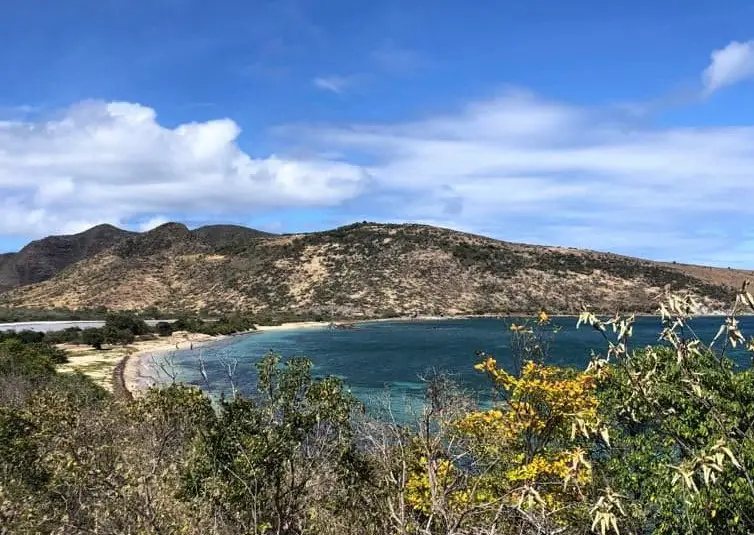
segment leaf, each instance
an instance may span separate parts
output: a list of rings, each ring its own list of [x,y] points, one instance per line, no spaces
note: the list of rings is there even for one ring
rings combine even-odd
[[[604,427],[600,429],[600,436],[605,443],[606,443],[609,448],[610,444],[609,431],[607,427]]]

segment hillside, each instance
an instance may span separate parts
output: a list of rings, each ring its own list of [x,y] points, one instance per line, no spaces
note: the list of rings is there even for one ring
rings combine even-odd
[[[155,306],[169,310],[184,309],[214,311],[287,312],[304,315],[379,316],[398,314],[458,314],[492,312],[528,312],[544,307],[553,312],[572,313],[587,305],[604,312],[621,310],[654,311],[657,296],[665,285],[697,293],[711,312],[724,309],[735,295],[735,288],[753,272],[660,263],[616,255],[573,249],[517,244],[423,225],[389,225],[362,223],[318,233],[274,236],[228,227],[190,231],[183,225],[170,223],[147,233],[132,235],[93,256],[80,261],[45,282],[11,290],[0,296],[0,302],[13,306],[41,307],[62,306],[74,308],[102,305],[122,309]]]
[[[67,267],[80,261],[92,257],[106,249],[116,247],[128,238],[137,237],[138,233],[123,230],[110,225],[99,225],[79,234],[56,236],[52,236],[32,242],[17,253],[0,253],[0,292],[14,288],[48,280]],[[164,227],[173,230],[173,238],[185,241],[198,240],[215,247],[223,247],[233,245],[240,245],[261,237],[274,236],[265,232],[234,225],[209,225],[190,231],[183,225],[168,224]],[[155,235],[150,238],[140,238],[137,243],[150,242],[155,249],[163,248],[165,243],[154,243]],[[125,248],[130,247],[135,242],[129,241]],[[157,235],[165,235],[164,228]]]
[[[233,225],[209,225],[195,229],[192,233],[215,247],[224,247],[234,245],[242,245],[258,238],[268,238],[276,235],[269,233],[241,226]]]
[[[40,282],[51,278],[67,267],[81,260],[91,257],[113,245],[133,233],[108,225],[100,225],[78,234],[48,237],[30,243],[17,253],[8,253],[0,255],[0,292],[16,287]]]

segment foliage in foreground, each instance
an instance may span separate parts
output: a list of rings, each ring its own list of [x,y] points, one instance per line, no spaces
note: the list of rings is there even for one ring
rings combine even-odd
[[[685,335],[695,304],[691,298],[671,297],[663,307],[662,343],[656,347],[630,348],[633,317],[602,320],[586,312],[579,319],[605,336],[608,351],[582,371],[549,366],[545,360],[553,327],[546,314],[524,324],[511,326],[512,341],[509,355],[481,355],[476,369],[488,376],[496,394],[493,404],[479,407],[443,376],[428,381],[425,405],[412,425],[398,424],[388,414],[376,419],[365,416],[361,406],[338,378],[315,379],[310,361],[269,356],[259,362],[257,392],[247,397],[239,395],[214,402],[199,390],[175,384],[150,391],[134,401],[117,400],[79,374],[56,374],[52,358],[35,340],[10,339],[0,343],[0,532],[9,533],[363,534],[421,534],[750,533],[754,531],[754,380],[751,370],[737,371],[725,354],[729,346],[746,343],[734,317],[740,307],[754,302],[745,289],[716,340],[707,345]]]

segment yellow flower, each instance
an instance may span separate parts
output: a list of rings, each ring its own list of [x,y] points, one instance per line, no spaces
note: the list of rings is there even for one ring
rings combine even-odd
[[[549,321],[549,317],[547,313],[544,311],[540,311],[538,316],[540,324],[541,323],[545,323]]]

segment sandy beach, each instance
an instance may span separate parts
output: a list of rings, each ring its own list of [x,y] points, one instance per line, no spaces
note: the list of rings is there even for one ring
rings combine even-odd
[[[124,387],[133,394],[137,394],[141,390],[155,385],[156,381],[154,377],[155,367],[161,363],[166,364],[166,359],[172,352],[195,349],[221,341],[230,337],[221,335],[213,336],[199,333],[177,332],[170,337],[155,341],[151,344],[147,343],[123,358],[126,358],[122,373]],[[239,335],[253,333],[253,330],[248,333],[239,333]]]
[[[68,344],[61,344],[57,347],[68,351],[69,362],[59,366],[58,370],[62,372],[80,371],[108,390],[113,391],[113,374],[118,363],[127,358],[123,372],[125,385],[128,390],[142,388],[149,385],[150,381],[148,368],[152,365],[150,360],[177,350],[185,350],[222,340],[227,337],[219,336],[212,336],[196,333],[176,332],[168,337],[162,337],[152,340],[139,341],[126,346],[107,346],[101,351],[96,350],[89,346]]]
[[[133,394],[155,384],[154,371],[156,363],[164,362],[171,352],[193,349],[219,342],[230,337],[227,336],[213,336],[197,333],[175,332],[171,336],[152,340],[141,341],[125,346],[114,346],[98,351],[88,346],[62,344],[58,346],[69,353],[69,362],[59,367],[60,372],[79,370],[108,390],[113,391],[115,367],[123,360],[122,371],[123,386]],[[355,325],[376,322],[429,321],[462,319],[481,316],[432,316],[426,315],[376,319],[359,319],[336,321],[339,325]],[[270,326],[256,325],[257,330],[232,336],[246,335],[256,333],[310,329],[326,329],[331,323],[326,321],[321,322],[310,321],[306,322],[293,322]]]

